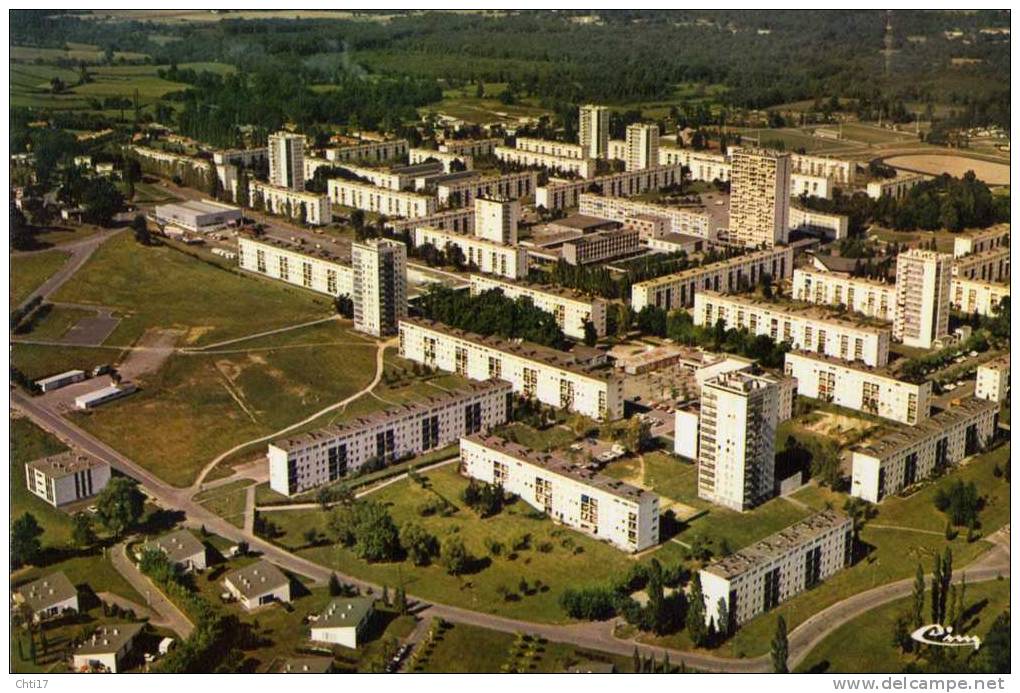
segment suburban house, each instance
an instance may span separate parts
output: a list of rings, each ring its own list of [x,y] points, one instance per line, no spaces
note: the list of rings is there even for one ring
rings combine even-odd
[[[41,621],[60,615],[66,611],[79,611],[78,591],[63,572],[57,572],[24,585],[16,589],[14,593],[14,600],[16,604],[26,604],[32,611],[36,620]]]
[[[207,567],[206,546],[194,536],[189,530],[183,528],[151,540],[144,545],[146,549],[153,548],[164,552],[169,562],[180,567],[184,572],[201,571]]]
[[[330,657],[300,657],[287,659],[279,673],[292,674],[305,673],[314,674],[323,674],[334,673],[334,660]]]
[[[354,649],[358,646],[358,638],[370,620],[374,610],[372,597],[356,597],[354,598],[338,598],[333,600],[322,614],[313,620],[311,628],[311,640],[341,645]]]
[[[225,576],[223,583],[230,594],[240,602],[245,609],[250,611],[263,605],[275,602],[290,602],[290,579],[278,568],[268,561],[262,560],[255,563],[233,571]]]
[[[101,626],[87,639],[74,650],[73,657],[73,668],[77,671],[104,670],[110,673],[118,673],[138,636],[146,625],[142,623],[119,623]]]

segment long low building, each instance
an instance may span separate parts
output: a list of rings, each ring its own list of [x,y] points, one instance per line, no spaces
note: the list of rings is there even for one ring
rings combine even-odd
[[[509,382],[495,379],[468,385],[459,389],[299,435],[273,441],[268,447],[270,486],[276,492],[290,496],[336,481],[352,472],[356,472],[369,462],[386,464],[402,458],[414,456],[455,443],[461,436],[484,431],[507,422],[511,413],[513,388]]]
[[[915,426],[901,426],[878,439],[852,449],[852,474],[851,495],[876,503],[932,475],[936,469],[943,469],[981,451],[991,440],[997,425],[999,406],[997,402],[969,397],[956,406],[942,411]]]
[[[579,158],[555,155],[550,153],[539,152],[523,149],[500,146],[495,148],[494,156],[501,161],[519,166],[543,168],[563,175],[568,174],[573,174],[586,179],[592,178],[596,172],[596,160],[588,158]]]
[[[734,292],[743,285],[752,286],[758,283],[763,275],[769,275],[774,282],[785,279],[793,268],[793,249],[788,246],[774,246],[773,248],[751,252],[716,262],[702,265],[634,284],[631,289],[632,308],[636,312],[649,305],[669,311],[681,308],[688,308],[694,305],[696,292],[705,291]]]
[[[459,208],[438,212],[432,215],[411,219],[388,219],[384,225],[395,233],[406,232],[413,235],[414,229],[420,226],[433,228],[468,235],[473,234],[475,226],[475,212],[474,207],[468,208]]]
[[[1010,297],[1010,285],[1006,283],[996,283],[957,278],[951,278],[950,302],[954,310],[969,314],[976,314],[984,316],[994,316],[998,311],[999,305],[1003,299]]]
[[[635,195],[679,184],[682,180],[682,165],[674,164],[599,176],[592,179],[572,181],[560,180],[550,180],[548,184],[536,189],[536,205],[551,210],[577,207],[581,193],[594,192],[609,197],[622,197]]]
[[[461,471],[469,477],[500,486],[557,522],[586,533],[626,551],[636,552],[655,545],[659,539],[659,498],[654,494],[614,478],[575,464],[557,455],[535,451],[500,437],[476,434],[461,439]]]
[[[975,253],[985,252],[1002,247],[1009,247],[1010,224],[1004,223],[995,225],[988,228],[961,233],[954,236],[954,257],[957,258]]]
[[[642,250],[639,231],[634,228],[627,227],[616,229],[609,229],[588,234],[564,242],[562,246],[561,255],[564,261],[571,265],[583,265],[625,257],[638,253]]]
[[[310,192],[296,191],[289,188],[276,186],[259,181],[251,181],[249,185],[249,195],[252,206],[258,208],[260,203],[267,212],[297,220],[302,220],[311,225],[326,225],[332,222],[332,215],[330,201],[328,196]]]
[[[332,204],[392,216],[398,216],[412,219],[424,217],[434,214],[438,208],[435,196],[419,194],[414,192],[387,189],[363,182],[341,178],[332,178],[327,183],[328,197]]]
[[[480,271],[514,279],[525,278],[528,273],[527,249],[517,245],[507,245],[483,238],[427,227],[415,227],[413,240],[416,248],[429,243],[440,250],[445,250],[449,245],[459,248],[468,264],[477,267]]]
[[[434,149],[420,148],[411,148],[408,152],[408,160],[411,165],[424,163],[434,160],[440,163],[443,167],[444,172],[449,173],[459,170],[473,170],[473,157],[469,154],[445,152]]]
[[[25,473],[27,490],[56,508],[98,495],[111,479],[111,469],[110,465],[92,456],[69,450],[50,456],[34,460],[25,464]]]
[[[796,300],[820,305],[843,306],[848,310],[870,317],[889,322],[893,322],[897,305],[895,284],[857,277],[841,273],[824,271],[808,268],[796,268],[793,274],[792,296]]]
[[[238,224],[242,218],[241,210],[237,207],[219,203],[211,200],[198,201],[190,200],[182,202],[156,206],[154,214],[157,223],[161,225],[173,225],[189,231],[202,233]]]
[[[517,150],[577,160],[589,158],[583,146],[576,144],[536,138],[522,137],[516,137],[515,146]]]
[[[890,329],[867,324],[863,321],[846,319],[819,308],[766,301],[747,295],[725,295],[715,292],[700,292],[695,293],[694,324],[702,326],[713,326],[721,320],[727,329],[748,329],[753,335],[767,335],[777,342],[788,342],[796,349],[811,350],[847,361],[858,361],[873,367],[881,367],[887,365],[891,335]]]
[[[644,217],[655,217],[663,220],[669,233],[680,234],[711,240],[717,239],[717,230],[713,227],[711,215],[702,208],[671,207],[663,205],[658,205],[620,197],[607,197],[583,192],[579,197],[579,214],[608,219],[622,223]]]
[[[355,144],[326,149],[324,153],[327,160],[338,162],[361,161],[382,162],[396,160],[406,155],[408,151],[408,142],[405,138],[380,142],[374,141],[366,141]]]
[[[440,184],[435,188],[440,205],[452,207],[471,207],[477,197],[488,197],[517,200],[527,197],[535,192],[537,184],[537,171],[524,171],[489,177],[476,177],[465,180],[452,181]]]
[[[556,408],[577,412],[598,420],[613,420],[621,418],[624,412],[623,384],[608,367],[583,361],[572,354],[532,343],[485,336],[453,328],[435,321],[409,318],[400,321],[400,355],[414,362],[459,374],[474,380],[500,378],[512,382],[514,392]]]
[[[956,278],[987,282],[1008,282],[1010,278],[1010,250],[1008,244],[983,251],[955,258],[953,262],[952,277]]]
[[[928,418],[931,410],[932,382],[927,380],[917,383],[900,380],[884,369],[871,368],[857,364],[849,364],[843,360],[811,352],[801,351],[790,351],[785,356],[785,372],[796,379],[798,394],[902,423],[913,425]]]
[[[826,176],[822,176],[791,172],[790,177],[790,196],[793,197],[805,196],[816,197],[824,199],[830,199],[833,191],[833,183],[832,179]]]
[[[814,586],[850,564],[852,557],[852,519],[844,513],[828,508],[732,554],[713,562],[698,572],[704,597],[706,622],[722,629],[721,616],[730,622],[724,625],[729,632],[760,614],[770,611],[781,603]],[[720,605],[725,605],[725,614],[720,614]]]
[[[442,142],[438,146],[439,151],[447,153],[461,154],[465,154],[475,157],[483,157],[492,155],[495,147],[503,144],[503,140],[497,137],[491,138],[459,140],[448,139]]]
[[[898,199],[908,194],[913,187],[929,178],[921,174],[899,171],[895,177],[875,180],[867,183],[866,188],[866,194],[871,198],[877,200],[884,196]]]
[[[848,236],[848,217],[840,214],[819,212],[812,210],[803,209],[795,205],[791,205],[789,209],[788,221],[790,230],[821,234],[826,240],[840,240]]]
[[[709,182],[717,181],[729,182],[732,171],[732,166],[727,157],[723,154],[699,150],[660,146],[659,151],[659,165],[682,165],[687,167],[691,180]]]
[[[607,304],[604,299],[587,296],[579,292],[554,286],[509,281],[491,276],[472,274],[470,280],[470,292],[476,295],[492,289],[498,290],[508,297],[514,299],[526,297],[538,308],[553,315],[557,323],[566,335],[580,340],[584,339],[585,333],[584,327],[586,322],[590,322],[599,338],[606,334],[606,322]]]
[[[353,297],[353,270],[349,256],[343,257],[326,249],[290,243],[269,237],[257,238],[239,234],[237,256],[239,268],[334,297],[344,295]]]

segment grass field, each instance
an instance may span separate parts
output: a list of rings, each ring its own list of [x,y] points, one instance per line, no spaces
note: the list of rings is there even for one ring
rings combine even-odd
[[[205,344],[326,316],[331,312],[326,298],[240,274],[221,265],[202,261],[170,245],[147,247],[138,245],[128,233],[122,233],[104,243],[70,281],[63,285],[53,298],[59,301],[110,306],[125,317],[106,342],[115,345],[130,345],[150,326],[185,330],[184,342],[189,345]]]
[[[195,500],[203,506],[238,527],[244,527],[247,489],[253,482],[244,480],[240,480],[220,487],[201,492],[195,496]]]
[[[903,654],[891,642],[897,618],[910,612],[912,599],[908,597],[879,607],[841,626],[822,641],[799,665],[797,671],[807,673],[898,673],[918,658],[912,653]],[[967,585],[964,608],[968,614],[963,630],[966,634],[982,637],[986,634],[997,616],[1010,608],[1010,579]],[[965,649],[958,656],[965,657],[973,650]]]
[[[59,340],[76,324],[82,319],[94,315],[94,311],[62,306],[53,306],[45,316],[35,324],[32,330],[23,336],[30,339],[47,340]]]
[[[459,496],[468,483],[453,467],[445,467],[426,474],[431,486],[427,491],[408,479],[391,484],[369,497],[387,505],[397,526],[409,521],[418,522],[442,541],[453,535],[460,537],[477,562],[475,571],[462,577],[449,576],[441,566],[416,567],[409,562],[367,563],[357,558],[349,549],[327,545],[306,546],[303,533],[313,527],[326,537],[326,514],[318,510],[268,512],[264,514],[285,532],[278,543],[320,563],[333,566],[357,577],[394,586],[402,579],[409,593],[428,599],[506,616],[545,622],[564,622],[566,618],[556,602],[565,587],[606,581],[625,572],[635,559],[612,547],[533,514],[530,507],[519,500],[494,517],[480,519],[462,504]],[[438,495],[458,507],[450,517],[420,517],[416,509],[423,502]],[[641,558],[647,561],[652,555],[669,564],[677,560],[681,547],[667,544]],[[491,556],[485,546],[486,538],[501,542],[506,549],[498,556]],[[512,541],[529,534],[528,548],[510,551]],[[521,594],[518,584],[522,578],[529,583],[529,594]],[[518,596],[507,601],[499,592],[501,587]]]
[[[50,250],[42,252],[24,255],[10,255],[9,306],[13,307],[21,303],[34,291],[61,268],[69,257],[67,253],[57,250]]]
[[[802,148],[808,153],[824,153],[828,151],[847,148],[847,143],[837,140],[832,140],[816,137],[807,131],[795,128],[768,129],[764,128],[734,128],[735,131],[752,141],[756,139],[763,143],[772,143],[781,142],[787,151],[795,151]]]

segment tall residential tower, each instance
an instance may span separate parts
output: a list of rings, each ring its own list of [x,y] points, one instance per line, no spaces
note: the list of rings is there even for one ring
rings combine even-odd
[[[304,137],[298,134],[281,131],[268,136],[269,158],[269,181],[272,185],[296,191],[303,191],[305,183],[304,172]]]
[[[402,242],[376,238],[352,243],[354,326],[356,330],[377,336],[396,334],[399,321],[407,316],[407,302],[406,247]]]
[[[659,126],[654,124],[634,123],[626,127],[626,158],[625,162],[627,171],[636,171],[659,166]]]
[[[789,154],[760,149],[737,148],[733,153],[732,160],[729,230],[730,239],[751,247],[771,247],[787,242],[789,218],[791,161]]]
[[[588,104],[580,107],[579,140],[586,156],[592,158],[606,158],[608,154],[609,128],[609,111],[607,107]]]
[[[953,258],[949,255],[926,250],[912,249],[898,255],[896,265],[896,308],[893,326],[893,336],[905,345],[928,349],[937,340],[949,333],[950,292]]]
[[[516,245],[518,238],[518,225],[520,213],[520,201],[501,198],[480,196],[475,199],[475,236],[507,245]]]

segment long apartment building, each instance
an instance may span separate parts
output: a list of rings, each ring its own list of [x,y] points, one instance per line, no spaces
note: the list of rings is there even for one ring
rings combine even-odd
[[[536,138],[518,137],[515,143],[516,149],[529,152],[548,155],[561,158],[578,159],[589,159],[594,158],[585,154],[583,146],[579,144],[561,142]]]
[[[443,152],[436,149],[418,148],[411,148],[408,152],[408,162],[412,165],[424,163],[434,160],[442,165],[444,172],[450,173],[456,170],[471,170],[474,166],[473,157],[469,154],[449,152]]]
[[[512,405],[512,386],[501,379],[468,384],[462,388],[302,434],[273,441],[268,447],[270,486],[276,492],[290,496],[333,482],[359,469],[369,461],[386,463],[421,454],[453,444],[462,436],[489,430],[508,421]]]
[[[998,224],[988,228],[966,232],[954,236],[954,257],[959,258],[970,254],[986,252],[1003,247],[1009,247],[1010,229],[1010,224]]]
[[[852,519],[837,510],[828,509],[813,515],[732,554],[713,562],[699,571],[705,603],[706,621],[721,627],[719,605],[725,605],[729,631],[774,608],[783,602],[819,583],[850,564],[852,557]]]
[[[249,198],[253,206],[257,207],[260,201],[267,212],[292,219],[301,219],[303,213],[304,221],[311,225],[326,225],[332,223],[332,212],[329,198],[325,195],[299,190],[276,186],[252,179],[249,183]]]
[[[865,189],[868,196],[873,199],[879,199],[884,196],[898,199],[908,194],[911,189],[929,177],[920,174],[900,171],[894,178],[885,178],[868,182]]]
[[[792,295],[795,300],[822,305],[845,306],[847,310],[888,322],[893,322],[896,312],[896,284],[804,267],[794,269]]]
[[[998,283],[1010,281],[1010,250],[1007,244],[984,251],[955,258],[953,262],[952,276],[956,278]]]
[[[637,552],[657,544],[659,539],[659,498],[654,494],[611,477],[575,464],[555,454],[538,452],[497,436],[477,434],[461,438],[460,468],[463,474],[486,483],[500,485],[505,492],[512,493],[556,522],[586,533],[626,551]]]
[[[682,165],[674,164],[600,176],[587,180],[568,181],[564,180],[550,180],[548,184],[537,188],[535,193],[537,206],[541,206],[548,210],[572,208],[578,206],[581,193],[593,192],[593,186],[598,193],[610,197],[626,197],[679,184],[682,179]]]
[[[329,200],[334,204],[390,216],[398,216],[413,219],[434,215],[438,209],[435,196],[406,191],[392,190],[361,182],[339,178],[329,179],[327,186]]]
[[[562,174],[572,174],[589,180],[596,174],[596,160],[589,158],[580,158],[520,148],[521,140],[518,140],[518,148],[512,148],[503,146],[495,147],[494,156],[501,161],[516,165],[528,167],[538,167]],[[562,145],[576,147],[578,145]]]
[[[440,250],[445,250],[449,245],[459,248],[468,264],[476,266],[481,272],[516,279],[525,278],[528,273],[528,254],[524,247],[516,245],[508,245],[487,239],[428,227],[415,227],[413,234],[415,248],[429,243]]]
[[[941,411],[914,426],[901,426],[877,439],[852,449],[852,474],[851,495],[876,503],[933,474],[936,469],[942,469],[982,450],[992,439],[997,423],[999,403],[973,398],[968,398],[956,406]]]
[[[333,297],[344,295],[353,297],[354,275],[349,256],[339,254],[336,250],[292,243],[269,237],[258,238],[239,234],[237,256],[239,268],[292,284]]]
[[[534,193],[537,185],[537,171],[524,171],[497,176],[474,178],[449,182],[438,185],[436,189],[439,203],[451,207],[471,207],[477,197],[500,198],[518,200],[529,196]]]
[[[526,297],[538,308],[553,315],[566,336],[583,341],[585,334],[584,326],[586,322],[590,322],[599,338],[606,334],[606,323],[607,303],[604,299],[587,296],[579,292],[554,286],[548,286],[517,281],[510,281],[487,275],[472,274],[470,278],[470,291],[474,295],[495,289],[512,299]]]
[[[691,180],[710,182],[717,180],[721,182],[729,182],[732,171],[732,167],[728,157],[723,154],[676,147],[659,147],[659,165],[682,165],[688,168]]]
[[[993,283],[957,278],[953,278],[951,282],[950,301],[951,306],[954,310],[968,314],[976,314],[986,316],[992,316],[996,314],[1003,299],[1010,297],[1010,285],[1006,283]]]
[[[812,233],[820,233],[828,240],[839,240],[848,237],[848,217],[844,215],[814,211],[801,208],[792,204],[789,211],[789,226],[791,231],[802,231]]]
[[[767,274],[775,281],[785,279],[793,268],[793,249],[787,246],[777,246],[770,249],[755,251],[717,262],[690,268],[679,272],[636,283],[631,287],[631,303],[634,311],[639,311],[648,304],[669,311],[681,308],[688,308],[694,305],[696,292],[704,291],[733,292],[745,285],[753,286],[759,282],[762,275]]]
[[[799,350],[785,354],[785,372],[797,380],[797,394],[913,426],[929,417],[931,408],[932,382],[927,380],[918,383],[901,380],[888,370],[849,363],[840,359],[811,352]]]
[[[385,162],[399,159],[407,155],[409,146],[406,138],[381,142],[369,141],[324,150],[325,157],[328,161],[347,162],[363,161],[368,162]]]
[[[1010,354],[1007,353],[977,367],[974,397],[999,403],[1006,401],[1010,394],[1010,377],[1011,373]]]
[[[595,263],[628,256],[637,253],[642,250],[639,231],[634,228],[625,227],[616,229],[608,229],[584,235],[564,242],[561,249],[561,255],[564,261],[571,265],[582,265]]]
[[[474,157],[483,157],[492,155],[496,147],[503,144],[502,138],[484,138],[482,139],[460,140],[446,140],[438,145],[439,151],[447,153],[464,154]]]
[[[484,336],[450,327],[430,320],[408,318],[400,322],[400,354],[409,360],[477,380],[500,378],[510,381],[516,393],[554,407],[580,413],[598,420],[615,420],[624,416],[623,384],[609,368],[579,359],[570,353],[527,342]]]
[[[449,210],[437,212],[431,215],[412,219],[388,219],[385,223],[386,228],[390,229],[395,233],[409,232],[413,234],[413,230],[420,225],[462,234],[473,234],[475,229],[475,208],[457,208]]]
[[[791,157],[791,174],[799,174],[807,176],[829,178],[834,184],[845,187],[854,185],[856,177],[856,164],[851,161],[836,159],[825,156],[817,156],[793,153]]]
[[[879,327],[862,320],[853,320],[840,317],[830,311],[799,305],[771,302],[745,295],[725,295],[714,292],[700,291],[695,293],[694,320],[695,325],[712,326],[721,319],[727,329],[747,329],[754,335],[767,335],[777,342],[788,342],[796,349],[811,350],[847,361],[858,361],[870,366],[881,367],[887,365],[891,333],[887,327]]]
[[[640,216],[662,218],[669,233],[688,235],[711,240],[716,240],[716,230],[712,225],[712,217],[702,208],[689,208],[658,205],[620,197],[608,197],[583,192],[579,197],[579,214],[602,218],[624,223]]]
[[[948,255],[926,250],[912,249],[898,255],[896,263],[896,308],[893,326],[893,336],[907,346],[929,349],[937,341],[949,334],[949,319],[952,257]]]

